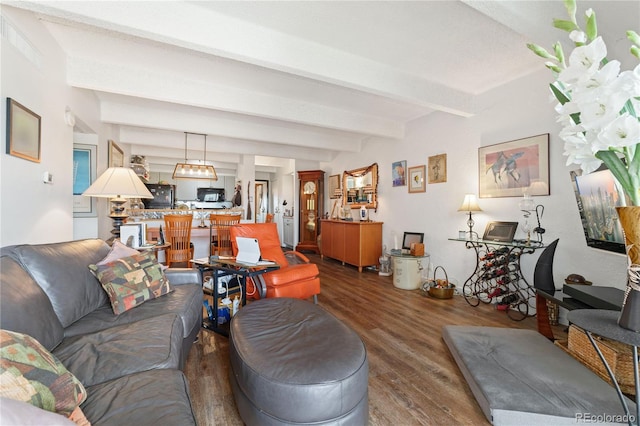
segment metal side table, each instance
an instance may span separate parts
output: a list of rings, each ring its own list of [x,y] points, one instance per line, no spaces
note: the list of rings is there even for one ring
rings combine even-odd
[[[632,414],[629,409],[626,399],[621,390],[615,378],[614,374],[603,355],[592,335],[592,333],[606,338],[630,345],[632,347],[634,379],[636,398],[639,394],[638,349],[640,345],[640,333],[629,330],[619,326],[617,322],[620,312],[618,311],[593,309],[580,309],[569,312],[567,317],[568,321],[583,329],[592,345],[603,363],[622,403],[627,419],[629,425],[638,425],[638,421],[640,417],[640,404],[636,403],[636,412]]]

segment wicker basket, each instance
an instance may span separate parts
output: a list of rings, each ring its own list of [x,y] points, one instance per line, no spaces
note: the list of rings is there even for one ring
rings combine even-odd
[[[611,369],[622,391],[626,394],[635,395],[632,351],[631,347],[625,344],[594,335],[594,339]],[[566,349],[563,347],[562,343],[558,343],[559,346],[594,372],[610,384],[611,380],[603,364],[588,338],[583,330],[575,325],[569,326],[568,341]]]
[[[452,298],[454,294],[455,286],[449,282],[447,274],[445,269],[441,266],[437,266],[434,270],[434,278],[431,280],[427,280],[423,286],[423,291],[425,290],[431,296],[435,298],[442,299],[448,299]],[[438,269],[441,269],[445,276],[445,279],[437,279],[436,277]]]

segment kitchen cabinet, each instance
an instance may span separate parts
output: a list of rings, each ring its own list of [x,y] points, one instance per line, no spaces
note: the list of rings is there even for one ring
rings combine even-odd
[[[357,267],[360,273],[363,267],[377,265],[382,252],[382,228],[383,222],[364,221],[360,222],[335,220],[322,220],[322,257],[329,257]]]

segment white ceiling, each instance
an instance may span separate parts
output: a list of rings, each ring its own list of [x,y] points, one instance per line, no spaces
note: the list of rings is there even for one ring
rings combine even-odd
[[[233,175],[242,154],[257,154],[256,164],[266,170],[281,165],[284,158],[330,162],[340,152],[361,150],[364,142],[373,138],[392,144],[402,140],[407,122],[437,111],[468,117],[481,112],[479,97],[491,89],[541,69],[543,61],[526,50],[525,43],[532,41],[547,46],[565,35],[551,28],[552,17],[566,17],[562,1],[515,1],[447,0],[437,1],[85,1],[3,2],[36,13],[67,54],[68,83],[74,87],[95,92],[100,102],[102,121],[118,125],[120,143],[131,144],[133,154],[146,155],[154,170],[170,170],[177,159],[184,159],[184,132],[207,134],[207,159],[213,160],[216,168]],[[640,17],[639,2],[592,1],[579,4],[596,8],[600,26],[614,25],[623,39],[625,29],[637,28]],[[202,159],[203,138],[190,135],[188,159]]]

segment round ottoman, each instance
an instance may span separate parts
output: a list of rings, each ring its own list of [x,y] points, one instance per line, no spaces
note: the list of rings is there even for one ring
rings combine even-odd
[[[365,346],[359,336],[355,332],[319,306],[303,300],[284,298],[272,298],[255,301],[242,308],[232,319],[230,336],[231,384],[240,415],[247,425],[311,424],[318,425],[334,424],[365,425],[368,420],[368,364]]]

